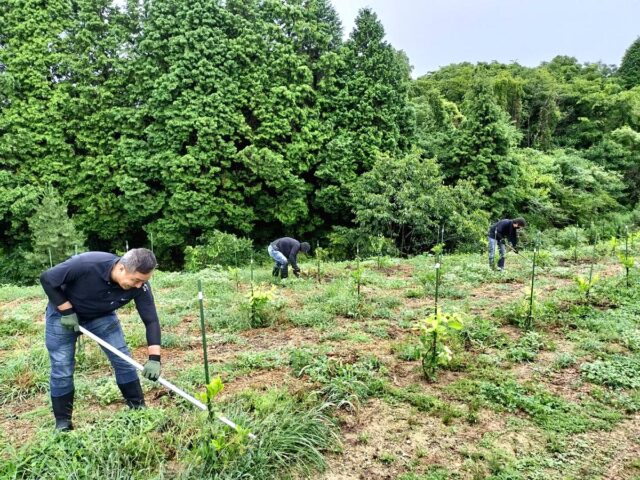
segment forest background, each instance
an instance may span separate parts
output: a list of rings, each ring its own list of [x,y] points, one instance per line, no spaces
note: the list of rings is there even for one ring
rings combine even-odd
[[[425,251],[444,238],[447,248],[464,251],[481,249],[489,223],[505,217],[525,216],[532,230],[582,227],[590,235],[610,236],[640,220],[640,38],[630,45],[618,67],[558,56],[532,69],[515,63],[453,64],[413,80],[409,59],[385,40],[384,28],[373,10],[362,9],[347,40],[330,0],[156,0],[115,5],[109,0],[6,0],[0,8],[0,282],[29,283],[45,267],[81,249],[118,251],[137,246],[152,247],[163,269],[181,269],[192,259],[195,248],[229,242],[261,248],[282,234],[329,246],[334,257],[354,255],[364,238],[387,238],[388,247],[407,255]]]

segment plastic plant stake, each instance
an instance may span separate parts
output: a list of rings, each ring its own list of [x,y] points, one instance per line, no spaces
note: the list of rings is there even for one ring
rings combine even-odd
[[[140,371],[142,371],[144,367],[139,363],[125,354],[121,352],[110,344],[97,336],[82,326],[79,326],[79,330],[90,338]],[[175,393],[179,395],[203,411],[207,411],[207,406],[192,396],[185,392],[162,377],[159,377],[157,381],[159,383]],[[217,415],[216,418],[220,421],[236,431],[238,430],[238,425],[223,415]],[[253,434],[249,433],[249,437],[253,439],[258,438]]]

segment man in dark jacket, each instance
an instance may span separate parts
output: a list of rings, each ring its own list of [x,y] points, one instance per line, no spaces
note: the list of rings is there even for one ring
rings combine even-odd
[[[498,264],[498,269],[503,271],[505,262],[505,253],[506,247],[505,242],[508,241],[512,244],[514,250],[517,252],[517,230],[526,226],[526,221],[522,218],[504,219],[492,225],[488,231],[489,251],[489,262],[490,268],[494,268],[495,251],[496,245],[498,245],[500,254]]]
[[[74,397],[75,347],[80,325],[106,341],[125,354],[130,355],[115,310],[134,300],[138,312],[145,326],[149,357],[142,373],[145,378],[155,381],[160,377],[161,332],[153,296],[148,281],[157,265],[155,255],[149,250],[140,248],[130,250],[121,257],[105,252],[89,252],[76,255],[46,271],[40,276],[41,284],[49,299],[45,314],[46,322],[45,341],[51,364],[50,388],[53,411],[56,422],[56,430],[65,431],[73,429],[71,421]],[[141,408],[145,406],[143,393],[136,369],[125,361],[103,348],[115,372],[116,382],[129,408]]]
[[[269,255],[274,259],[275,265],[272,272],[273,276],[280,275],[282,279],[288,278],[288,265],[290,262],[295,276],[299,277],[300,270],[297,264],[297,255],[300,250],[306,254],[310,249],[309,243],[303,241],[302,243],[295,239],[288,237],[283,237],[274,241],[269,245],[268,250]]]

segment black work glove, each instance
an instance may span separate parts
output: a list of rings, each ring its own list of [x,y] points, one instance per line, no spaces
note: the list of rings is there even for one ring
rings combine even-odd
[[[79,321],[77,315],[72,308],[71,308],[60,311],[61,315],[61,324],[66,328],[73,331],[78,332],[79,330]]]
[[[294,275],[298,278],[300,277],[300,269],[298,268],[299,269],[294,269],[293,271]]]

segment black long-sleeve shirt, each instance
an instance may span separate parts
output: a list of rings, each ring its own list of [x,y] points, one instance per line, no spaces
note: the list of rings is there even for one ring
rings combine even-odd
[[[301,246],[300,242],[290,237],[283,237],[273,241],[270,245],[272,248],[276,249],[282,253],[288,260],[294,270],[298,270],[299,268],[297,264],[297,255],[299,251]]]
[[[146,282],[139,288],[123,289],[115,282],[111,280],[111,270],[121,258],[113,254],[102,252],[88,252],[74,256],[42,273],[40,277],[41,284],[49,299],[51,304],[56,307],[68,301],[72,304],[74,310],[81,322],[86,322],[109,314],[133,300],[137,310],[146,328],[146,336],[148,345],[160,345],[161,340],[160,325],[150,284]]]
[[[517,245],[517,229],[513,225],[513,220],[509,219],[504,219],[490,226],[488,233],[488,236],[499,241],[503,239],[508,239],[515,249]]]

